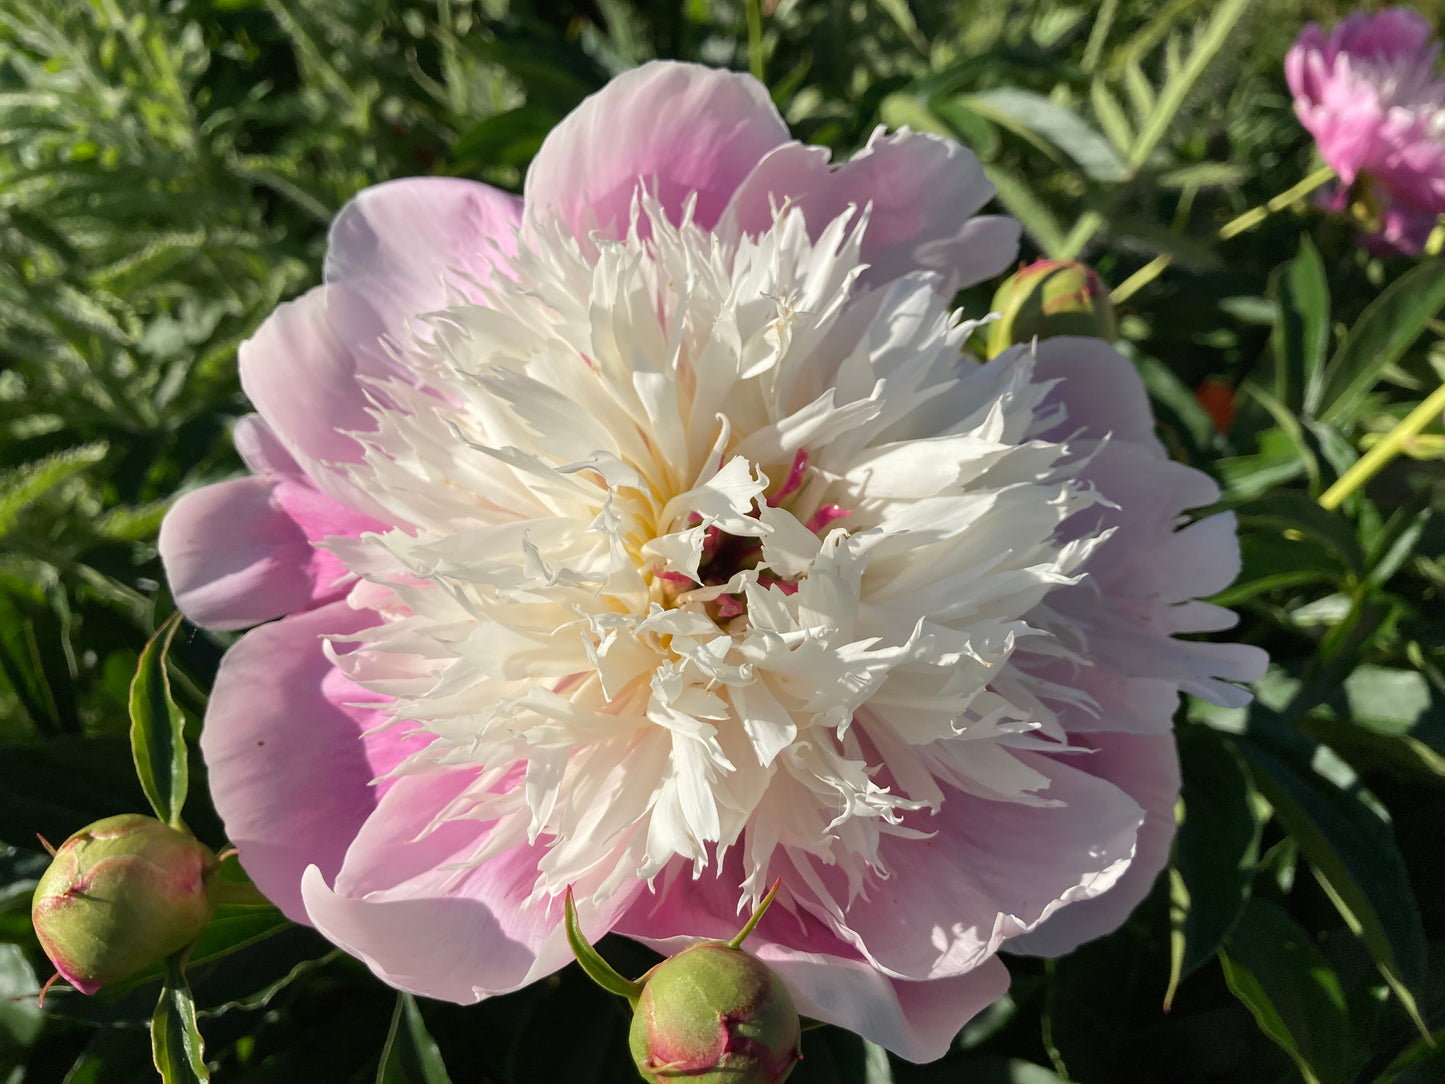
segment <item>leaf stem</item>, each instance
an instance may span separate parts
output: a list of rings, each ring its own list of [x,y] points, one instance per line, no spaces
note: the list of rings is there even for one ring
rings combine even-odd
[[[1318,503],[1327,510],[1333,510],[1399,454],[1410,439],[1418,435],[1433,418],[1445,411],[1445,384],[1443,384],[1393,427],[1385,437],[1373,446],[1321,495]]]
[[[774,882],[765,896],[760,902],[745,925],[727,944],[734,949],[740,948],[744,940],[751,934],[774,899],[782,883],[780,876]]]
[[[642,991],[642,983],[626,979],[601,957],[581,932],[577,917],[572,890],[569,885],[564,898],[564,922],[567,939],[579,964],[583,970],[594,982],[605,990],[627,999],[635,1007]]]
[[[1236,217],[1221,227],[1216,236],[1218,240],[1227,240],[1256,226],[1270,215],[1289,206],[1335,177],[1332,167],[1322,166],[1294,186]],[[1109,299],[1117,306],[1160,275],[1173,262],[1170,254],[1161,254],[1132,275],[1112,291]]]

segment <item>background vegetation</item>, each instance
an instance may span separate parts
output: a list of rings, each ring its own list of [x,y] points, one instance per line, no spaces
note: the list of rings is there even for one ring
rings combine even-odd
[[[1445,267],[1439,259],[1379,260],[1359,249],[1350,226],[1297,201],[1226,241],[1219,228],[1304,179],[1318,164],[1291,111],[1280,62],[1304,20],[1339,18],[1343,5],[1289,0],[768,0],[540,0],[0,0],[0,1082],[134,1083],[153,1073],[147,1028],[160,981],[155,974],[87,998],[55,991],[42,1014],[32,996],[49,970],[29,930],[28,901],[45,859],[35,835],[57,841],[101,815],[146,809],[126,740],[128,690],[144,645],[173,608],[155,555],[155,530],[175,493],[239,471],[227,428],[243,412],[234,351],[276,304],[317,279],[327,222],[359,187],[406,174],[449,172],[516,189],[545,132],[611,74],[658,55],[759,71],[798,136],[849,153],[880,123],[946,132],[974,148],[1026,233],[1026,253],[1085,258],[1116,286],[1163,253],[1173,262],[1122,305],[1121,345],[1140,365],[1172,453],[1219,477],[1240,517],[1246,570],[1219,600],[1242,611],[1241,638],[1267,647],[1275,661],[1254,708],[1229,713],[1190,701],[1178,716],[1185,782],[1175,863],[1124,929],[1059,961],[1011,960],[1012,993],[968,1026],[944,1062],[915,1068],[832,1028],[808,1033],[797,1083],[1420,1082],[1445,1078],[1445,1063],[1426,1037],[1445,1029],[1445,607],[1445,441],[1437,422],[1363,488],[1336,482],[1442,382]],[[398,997],[356,963],[267,909],[224,909],[197,949],[190,976],[215,1081],[631,1082],[622,1009],[573,970],[471,1009]],[[171,650],[173,688],[193,738],[225,639],[183,627]],[[184,817],[206,842],[223,843],[197,758]],[[630,974],[648,965],[643,949],[609,941],[603,948]]]

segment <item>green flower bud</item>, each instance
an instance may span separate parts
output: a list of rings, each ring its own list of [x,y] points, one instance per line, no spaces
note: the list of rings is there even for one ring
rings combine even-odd
[[[1002,317],[989,325],[988,353],[992,358],[1014,344],[1061,335],[1089,336],[1112,341],[1116,336],[1115,314],[1106,289],[1096,273],[1089,267],[1072,261],[1041,260],[1019,270],[1000,286],[990,307]]]
[[[710,941],[692,945],[654,967],[643,979],[629,1034],[630,1051],[643,1078],[651,1084],[681,1078],[701,1084],[781,1084],[800,1057],[800,1021],[790,995],[780,978],[758,958],[725,942]]]
[[[213,890],[219,861],[214,853],[192,837],[151,818],[133,813],[101,819],[70,837],[55,851],[53,861],[41,878],[33,897],[32,922],[42,947],[62,977],[83,993],[91,994],[104,985],[122,980],[182,949],[199,935],[214,910]]]

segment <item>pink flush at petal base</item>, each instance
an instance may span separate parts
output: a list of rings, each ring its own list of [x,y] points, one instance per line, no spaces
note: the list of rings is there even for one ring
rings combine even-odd
[[[1391,8],[1374,15],[1354,14],[1343,20],[1328,36],[1313,22],[1305,28],[1286,57],[1285,70],[1299,119],[1315,138],[1323,159],[1338,174],[1342,186],[1325,198],[1331,209],[1342,210],[1355,199],[1374,207],[1373,244],[1407,254],[1419,252],[1445,206],[1445,78],[1435,73],[1440,44],[1433,39],[1426,19],[1406,8]]]
[[[162,529],[161,552],[182,608],[201,625],[251,629],[224,657],[202,736],[216,805],[257,886],[400,988],[464,1003],[521,987],[567,963],[561,896],[570,885],[589,936],[614,931],[668,951],[735,932],[738,918],[780,876],[783,891],[748,946],[785,980],[803,1014],[844,1025],[915,1061],[941,1056],[962,1024],[1007,988],[999,952],[1058,953],[1115,928],[1149,889],[1167,857],[1179,780],[1170,722],[1181,690],[1236,704],[1265,663],[1257,649],[1174,637],[1228,627],[1232,615],[1194,600],[1225,588],[1239,568],[1232,519],[1186,520],[1218,495],[1207,477],[1166,459],[1133,367],[1101,341],[1060,337],[979,362],[961,353],[972,324],[950,308],[954,292],[1015,262],[1018,224],[976,214],[993,193],[971,153],[933,135],[880,132],[848,163],[793,142],[763,88],[745,75],[659,62],[625,74],[580,106],[542,145],[520,199],[468,181],[423,177],[370,188],[343,210],[331,233],[324,285],[279,308],[240,352],[242,383],[256,410],[235,437],[254,475],[182,497]]]

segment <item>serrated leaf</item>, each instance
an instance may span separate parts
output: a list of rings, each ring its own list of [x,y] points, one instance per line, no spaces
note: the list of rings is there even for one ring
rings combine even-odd
[[[1322,391],[1322,376],[1330,332],[1330,293],[1323,262],[1317,250],[1307,237],[1302,237],[1298,255],[1271,273],[1266,295],[1277,304],[1277,314],[1270,339],[1275,365],[1273,392],[1276,399],[1297,411],[1303,406],[1312,413]]]
[[[451,1080],[441,1056],[439,1047],[428,1031],[414,997],[408,993],[399,993],[390,1029],[382,1053],[375,1084],[451,1084]]]
[[[1336,974],[1302,928],[1278,905],[1258,898],[1251,901],[1219,954],[1231,992],[1251,1011],[1262,1030],[1291,1055],[1307,1084],[1348,1084],[1352,1080],[1349,1020],[1344,993]]]
[[[1102,128],[1120,155],[1126,154],[1134,139],[1134,131],[1122,107],[1117,98],[1100,77],[1095,77],[1090,86],[1091,100],[1096,115]]]
[[[168,960],[166,977],[151,1025],[153,1060],[164,1084],[203,1084],[211,1079],[205,1062],[203,1041],[199,1031],[194,1004],[180,959],[182,953]]]
[[[1138,125],[1142,126],[1156,107],[1157,96],[1152,85],[1136,59],[1131,59],[1124,67],[1124,84]]]
[[[10,469],[0,474],[0,535],[7,534],[14,529],[24,511],[61,484],[104,459],[109,446],[103,442],[96,442],[57,453],[39,461]]]
[[[1325,367],[1317,417],[1320,421],[1341,426],[1349,425],[1365,398],[1387,368],[1400,360],[1426,327],[1445,307],[1445,260],[1437,259],[1410,269],[1388,287],[1365,309]]]
[[[159,819],[177,828],[182,827],[182,812],[188,788],[188,765],[184,734],[184,718],[171,694],[166,659],[170,644],[181,619],[178,611],[164,623],[142,651],[130,691],[131,747],[137,773],[144,791]]]
[[[1129,167],[1136,169],[1147,162],[1172,125],[1191,90],[1222,48],[1230,34],[1253,0],[1223,0],[1214,7],[1208,23],[1196,34],[1191,52],[1182,65],[1166,82],[1140,128],[1128,158]]]

